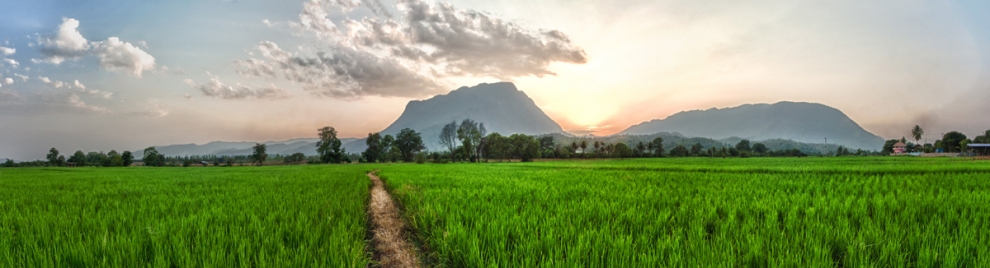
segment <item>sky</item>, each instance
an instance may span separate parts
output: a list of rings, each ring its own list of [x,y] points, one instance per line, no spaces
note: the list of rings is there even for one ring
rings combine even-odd
[[[384,129],[401,114],[406,102],[485,82],[512,81],[566,130],[578,134],[609,135],[635,124],[683,111],[785,101],[815,102],[838,108],[869,131],[888,139],[909,136],[911,126],[922,125],[931,141],[947,131],[958,130],[972,137],[990,128],[990,28],[990,3],[983,1],[676,1],[500,0],[435,2],[423,0],[320,0],[298,1],[249,0],[149,1],[2,1],[0,11],[0,158],[41,159],[52,146],[66,153],[82,151],[137,150],[148,146],[223,141],[269,141],[314,136],[321,126],[334,126],[342,137],[359,137]]]

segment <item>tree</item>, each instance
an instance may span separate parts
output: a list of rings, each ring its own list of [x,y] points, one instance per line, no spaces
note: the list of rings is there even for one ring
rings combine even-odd
[[[916,142],[917,143],[919,142],[922,137],[924,133],[923,129],[918,125],[916,125],[912,128],[911,132],[912,136]]]
[[[541,154],[543,157],[552,158],[555,153],[555,142],[553,136],[548,135],[544,135],[539,138],[540,148]]]
[[[253,154],[248,157],[252,160],[252,164],[256,163],[260,166],[263,165],[268,156],[266,152],[266,144],[256,143],[256,144],[253,148]]]
[[[118,167],[123,166],[123,158],[119,153],[114,150],[111,150],[107,155],[109,162],[107,166],[111,166]]]
[[[458,135],[458,126],[455,120],[443,127],[439,136],[441,145],[448,149],[451,155],[451,162],[454,162],[454,151],[458,145],[456,143]]]
[[[485,148],[483,145],[484,145],[484,139],[487,134],[487,130],[483,123],[479,123],[478,130],[477,140],[476,143],[477,145],[475,149],[475,154],[477,157],[477,161],[481,161],[482,154]]]
[[[740,152],[747,152],[751,151],[750,145],[750,141],[745,139],[739,141],[735,147],[736,150]]]
[[[594,141],[593,146],[594,150],[595,148],[595,153],[596,157],[601,157],[601,151],[600,149],[602,145],[602,143],[598,141]]]
[[[161,166],[164,164],[164,160],[162,156],[158,152],[155,147],[149,147],[145,149],[144,148],[142,161],[143,161],[145,166]]]
[[[322,163],[340,163],[344,153],[341,147],[342,143],[337,137],[337,131],[332,127],[329,126],[318,129],[318,135],[320,139],[316,144],[317,150]]]
[[[973,143],[990,143],[990,130],[988,130],[983,134],[985,135],[980,135],[976,137],[973,139]]]
[[[400,131],[395,140],[395,145],[399,150],[403,161],[408,162],[412,162],[416,154],[417,153],[426,148],[419,133],[409,128],[405,128]]]
[[[962,148],[960,147],[963,141],[967,140],[967,137],[963,134],[956,131],[952,131],[945,134],[942,139],[942,143],[943,147],[946,152],[960,152]]]
[[[586,140],[582,140],[580,144],[580,148],[582,149],[581,154],[582,158],[586,157],[585,156],[585,152],[588,145]]]
[[[675,148],[671,149],[670,154],[670,156],[675,157],[685,157],[689,155],[689,152],[687,148],[682,145],[678,144]]]
[[[494,158],[501,160],[509,158],[513,147],[509,142],[507,137],[500,135],[497,131],[486,136],[484,140],[485,146],[486,147],[485,154],[485,158],[489,159]]]
[[[379,161],[384,161],[384,149],[382,146],[382,136],[378,133],[369,133],[366,142],[367,148],[362,154],[366,161],[372,163]]]
[[[85,153],[80,150],[77,150],[73,155],[69,157],[67,161],[70,162],[74,163],[78,165],[84,165],[86,161],[86,157]]]
[[[767,151],[767,147],[762,143],[755,143],[752,148],[753,152],[754,152],[758,155],[764,155]]]
[[[637,143],[637,144],[635,147],[635,155],[638,156],[642,155],[644,151],[645,151],[647,146],[641,141]]]
[[[2,166],[3,167],[12,168],[17,166],[12,159],[6,159],[6,160]]]
[[[126,167],[131,165],[133,162],[134,158],[133,154],[129,151],[124,151],[122,155],[121,154],[122,162],[122,166]]]
[[[283,159],[284,163],[292,164],[296,164],[304,162],[306,160],[306,156],[302,153],[294,153],[294,154],[287,156]]]
[[[700,143],[696,143],[691,146],[690,151],[692,156],[699,156],[704,148]]]
[[[59,166],[64,166],[65,162],[66,162],[65,157],[63,155],[59,155],[56,160],[56,164]]]
[[[522,134],[513,134],[508,138],[509,142],[512,146],[512,154],[520,158],[522,162],[532,162],[534,158],[541,158],[540,149],[540,144],[538,140],[530,136]]]
[[[46,160],[47,159],[50,166],[60,166],[59,163],[58,156],[59,158],[59,152],[56,148],[52,147],[46,156]]]
[[[476,159],[474,154],[476,149],[475,146],[480,142],[481,136],[481,132],[478,123],[470,119],[464,119],[458,128],[457,133],[457,137],[461,140],[463,149],[467,158],[472,162]]]
[[[90,152],[86,154],[86,164],[90,166],[105,166],[105,165],[108,161],[107,162],[107,157],[104,153],[100,152]]]
[[[395,140],[393,136],[388,134],[382,138],[381,145],[383,149],[383,158],[382,162],[397,162],[399,158],[399,151],[395,144]]]
[[[619,158],[624,158],[628,157],[632,155],[632,150],[624,143],[619,143],[615,144],[613,150],[614,151],[614,155]]]
[[[664,150],[663,145],[663,138],[661,137],[657,137],[649,144],[651,144],[654,151],[654,155],[657,157],[662,157],[663,155]]]

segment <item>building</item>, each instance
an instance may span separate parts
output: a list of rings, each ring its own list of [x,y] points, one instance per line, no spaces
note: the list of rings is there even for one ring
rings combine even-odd
[[[906,153],[907,152],[906,148],[906,144],[905,144],[902,142],[898,142],[893,145],[893,153],[898,154]]]
[[[973,153],[979,156],[990,156],[990,144],[984,143],[976,143],[972,144],[968,144],[968,149]]]

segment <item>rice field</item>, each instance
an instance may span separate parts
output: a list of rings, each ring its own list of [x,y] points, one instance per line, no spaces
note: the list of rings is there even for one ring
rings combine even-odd
[[[0,169],[0,267],[365,267],[377,265],[372,257],[366,211],[370,185],[365,173],[376,169],[400,207],[426,266],[453,267],[980,267],[990,260],[990,162],[967,159],[883,158],[765,158],[733,159],[688,158],[556,161],[527,163],[439,164],[380,164],[175,168],[30,168]]]
[[[979,267],[990,261],[990,162],[961,159],[854,158],[753,159],[678,159],[549,162],[500,164],[400,165],[383,167],[379,173],[394,196],[405,206],[405,215],[426,255],[425,262],[434,266],[461,267]]]
[[[370,184],[365,175],[367,166],[332,166],[197,168],[50,168],[0,169],[0,267],[364,267],[371,261],[365,244],[366,226],[365,210]]]

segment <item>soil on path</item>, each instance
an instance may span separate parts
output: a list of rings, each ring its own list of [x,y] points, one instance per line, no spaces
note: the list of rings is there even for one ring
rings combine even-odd
[[[374,253],[374,259],[383,267],[421,267],[415,248],[408,240],[404,232],[405,226],[398,209],[391,197],[384,188],[384,184],[376,174],[373,172],[368,174],[369,179],[373,182],[368,212],[370,217],[373,237]]]

